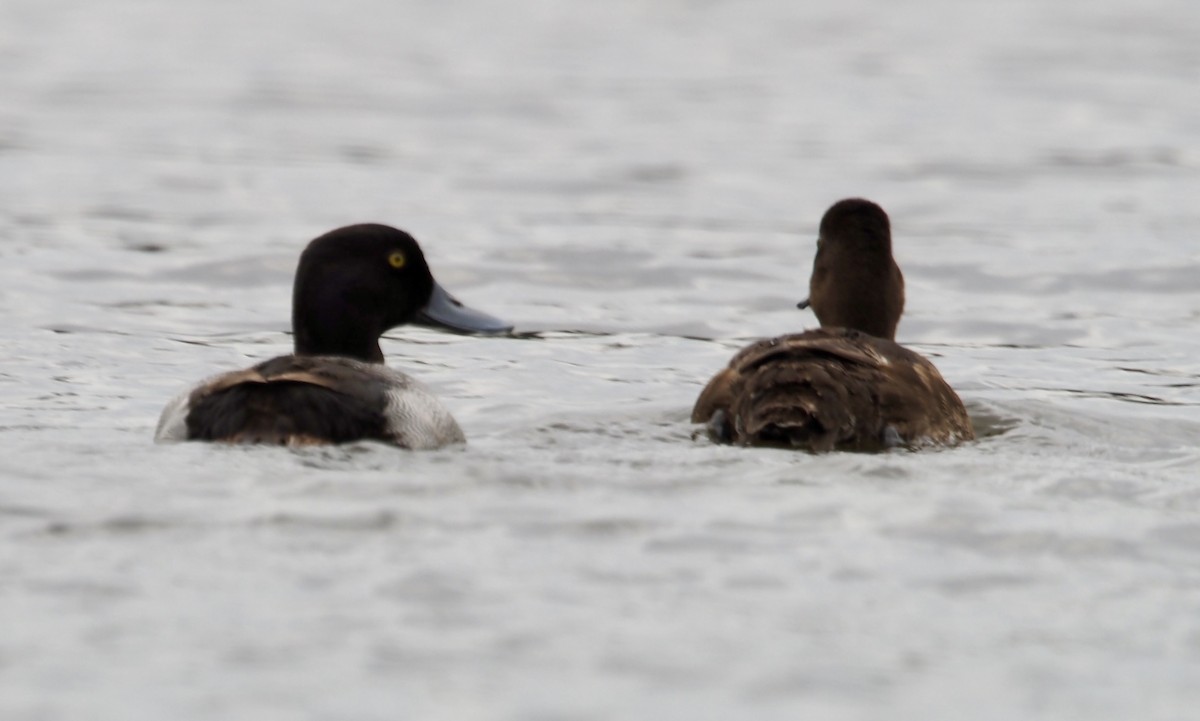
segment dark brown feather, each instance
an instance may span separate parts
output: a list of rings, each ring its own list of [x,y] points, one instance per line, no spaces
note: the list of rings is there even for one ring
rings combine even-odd
[[[692,422],[706,422],[714,440],[747,444],[789,445],[813,450],[874,450],[899,445],[948,444],[974,438],[971,422],[959,398],[927,359],[893,342],[905,301],[903,277],[892,256],[890,222],[884,210],[870,201],[853,198],[837,202],[823,215],[810,283],[810,298],[799,307],[811,307],[823,328],[757,342],[740,351],[704,388],[693,409]]]
[[[387,428],[384,394],[377,384],[346,360],[304,356],[283,356],[244,370],[221,375],[192,393],[186,422],[188,439],[237,443],[263,443],[295,446],[346,442],[363,439],[394,440]]]
[[[842,450],[878,450],[894,445],[950,444],[975,437],[962,402],[927,359],[890,341],[848,329],[819,329],[758,342],[739,352],[702,392],[693,411],[692,422],[709,422],[713,438],[746,445],[786,445],[815,451]]]

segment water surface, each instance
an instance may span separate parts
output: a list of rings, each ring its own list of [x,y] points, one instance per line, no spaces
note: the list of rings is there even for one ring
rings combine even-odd
[[[1200,700],[1200,348],[1194,331],[1200,319],[1200,95],[1200,6],[1181,0],[977,4],[856,0],[835,7],[787,2],[432,3],[181,3],[6,0],[0,4],[0,435],[0,715],[7,719],[796,719],[1189,719]],[[479,339],[399,328],[383,343],[390,362],[432,385],[466,429],[467,447],[416,454],[373,445],[299,451],[150,443],[161,405],[190,381],[287,351],[291,271],[304,242],[332,227],[362,220],[398,224],[421,238],[438,278],[465,300],[516,322],[524,337]],[[910,297],[899,340],[931,356],[965,400],[984,437],[952,451],[823,456],[711,446],[686,420],[701,385],[746,341],[814,324],[798,310],[823,209],[849,194],[871,197],[890,211]]]

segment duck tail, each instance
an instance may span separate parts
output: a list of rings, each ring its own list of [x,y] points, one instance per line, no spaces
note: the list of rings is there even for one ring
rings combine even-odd
[[[851,434],[855,425],[854,406],[844,383],[821,358],[807,357],[779,359],[753,369],[743,377],[743,384],[732,405],[731,412],[735,433],[741,443],[755,445],[780,445],[803,448],[816,452],[830,451]]]

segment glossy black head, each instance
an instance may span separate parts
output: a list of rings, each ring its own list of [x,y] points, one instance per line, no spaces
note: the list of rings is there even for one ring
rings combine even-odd
[[[416,241],[407,233],[384,225],[364,224],[337,229],[313,240],[301,255],[294,282],[292,323],[295,339],[295,352],[299,355],[338,355],[371,362],[384,361],[377,341],[384,331],[412,320],[430,299],[435,283],[422,252]]]
[[[810,297],[799,307],[811,306],[822,326],[852,328],[875,336],[893,340],[904,306],[904,286],[903,277],[892,256],[890,224],[887,214],[877,204],[861,199],[847,199],[836,203],[823,215],[810,284]]]

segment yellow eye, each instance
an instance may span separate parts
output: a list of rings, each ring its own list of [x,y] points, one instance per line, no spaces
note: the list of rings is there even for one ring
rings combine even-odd
[[[404,267],[406,263],[406,258],[403,252],[395,251],[389,255],[388,260],[390,266],[396,269]]]

